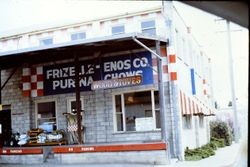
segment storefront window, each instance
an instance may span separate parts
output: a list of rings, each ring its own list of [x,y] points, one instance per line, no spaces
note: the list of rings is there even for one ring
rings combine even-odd
[[[115,97],[115,101],[116,107],[115,105],[116,113],[116,123],[117,131],[123,131],[123,115],[122,110],[121,99],[121,95],[116,95]]]
[[[155,111],[156,123],[156,127],[157,129],[161,128],[160,119],[160,111],[159,96],[159,92],[158,91],[154,91],[154,95],[155,105]]]
[[[115,95],[115,110],[116,124],[115,130],[118,131],[144,131],[155,130],[156,128],[160,128],[160,120],[159,99],[159,93],[152,90],[151,91],[133,92],[128,93],[124,93],[117,95]]]
[[[40,102],[36,104],[37,112],[37,127],[41,128],[47,131],[48,132],[52,132],[52,131],[57,129],[56,120],[56,108],[55,101],[50,101],[52,102]]]
[[[68,102],[68,113],[71,113],[76,114],[77,112],[76,102],[75,98],[73,99],[69,99]],[[83,98],[80,99],[80,103],[81,113],[84,109],[83,104]]]

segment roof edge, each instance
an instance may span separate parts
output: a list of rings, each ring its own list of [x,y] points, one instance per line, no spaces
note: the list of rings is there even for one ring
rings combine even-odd
[[[85,45],[83,44],[89,45],[100,42],[110,41],[115,40],[123,40],[131,38],[131,39],[134,37],[140,39],[145,39],[159,41],[167,43],[167,40],[163,38],[156,36],[151,36],[140,33],[125,33],[127,34],[122,34],[110,36],[101,37],[86,39],[77,41],[73,41],[55,44],[54,44],[50,46],[40,46],[29,48],[25,48],[11,51],[1,52],[0,53],[0,57],[4,56],[20,54],[45,50],[54,49],[58,48],[59,49],[64,47],[68,47],[78,45]]]
[[[58,30],[62,29],[66,29],[67,28],[79,26],[86,25],[90,24],[96,21],[98,21],[102,22],[116,19],[121,18],[129,17],[134,16],[140,14],[150,13],[157,12],[161,12],[162,8],[163,7],[159,5],[159,6],[148,9],[142,11],[130,12],[122,13],[117,15],[113,15],[105,17],[103,17],[87,20],[81,22],[71,23],[72,24],[63,23],[66,25],[61,25],[48,28],[40,29],[26,32],[20,33],[13,33],[13,35],[7,36],[0,36],[0,41],[3,40],[13,39],[18,38],[24,35],[29,34],[27,35],[32,35],[46,32]]]

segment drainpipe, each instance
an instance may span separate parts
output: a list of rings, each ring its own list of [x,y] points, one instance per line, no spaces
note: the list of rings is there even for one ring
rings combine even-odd
[[[160,55],[160,41],[156,41],[156,52],[155,52],[142,43],[133,36],[132,39],[141,46],[150,52],[157,57],[158,69],[158,80],[159,98],[160,108],[160,112],[161,118],[160,116],[161,126],[161,135],[162,139],[166,144],[166,148],[167,156],[170,160],[170,149],[168,148],[169,146],[167,131],[167,124],[168,120],[167,119],[166,109],[167,107],[165,105],[166,100],[164,94],[163,74],[162,71],[162,58]]]

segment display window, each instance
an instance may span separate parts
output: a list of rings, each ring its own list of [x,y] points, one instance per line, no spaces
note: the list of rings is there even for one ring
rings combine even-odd
[[[42,102],[36,102],[36,109],[37,117],[36,122],[37,128],[39,128],[43,129],[48,132],[52,132],[52,131],[57,129],[57,125],[56,110],[56,101],[44,101]]]
[[[150,90],[145,91],[133,92],[128,92],[117,94],[114,95],[114,117],[115,125],[114,127],[116,132],[127,131],[146,131],[155,130],[160,128],[160,120],[159,99],[159,95],[158,91]]]

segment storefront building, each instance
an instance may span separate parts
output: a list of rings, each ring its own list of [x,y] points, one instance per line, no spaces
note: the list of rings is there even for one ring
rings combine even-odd
[[[112,163],[125,162],[169,164],[171,158],[184,159],[184,149],[198,147],[209,142],[209,121],[214,111],[213,104],[210,67],[209,60],[194,41],[189,28],[185,26],[171,2],[166,2],[164,6],[148,10],[70,25],[7,36],[0,39],[1,101],[1,134],[0,163],[42,163],[50,160],[59,163]],[[22,134],[38,128],[48,131],[61,130],[67,134],[64,142],[53,143],[46,143],[37,141],[27,143],[21,147],[6,147],[3,142],[10,137],[9,129]],[[53,158],[49,158],[49,154],[53,154]]]

